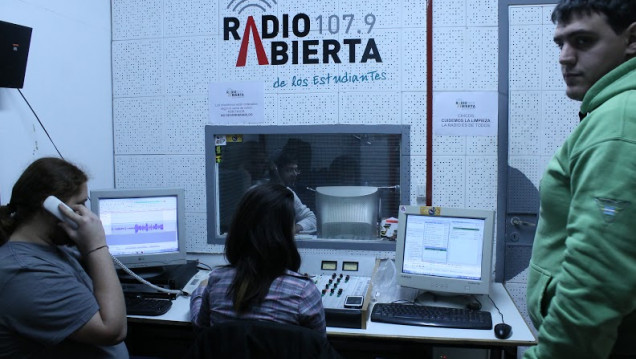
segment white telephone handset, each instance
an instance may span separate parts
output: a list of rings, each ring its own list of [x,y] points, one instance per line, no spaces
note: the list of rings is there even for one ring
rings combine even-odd
[[[64,215],[59,209],[59,203],[66,207],[70,211],[74,211],[70,207],[54,196],[48,196],[43,203],[43,207],[52,214],[60,220],[66,222],[70,227],[74,229],[78,229],[78,224],[70,218]]]
[[[61,204],[67,208],[71,211],[73,211],[70,207],[54,196],[48,196],[43,203],[43,207],[52,214],[60,220],[65,222],[74,229],[78,229],[79,227],[77,223],[70,218],[64,215],[59,209],[59,204]],[[112,258],[115,263],[126,272],[140,282],[149,286],[159,291],[171,294],[182,295],[187,294],[180,290],[171,290],[161,287],[155,285],[138,276],[128,268],[124,265],[115,257],[111,255]]]

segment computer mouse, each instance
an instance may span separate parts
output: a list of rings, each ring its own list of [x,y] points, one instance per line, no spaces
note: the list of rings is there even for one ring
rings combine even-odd
[[[512,333],[512,327],[509,325],[505,323],[498,323],[500,324],[496,324],[494,328],[494,332],[495,336],[499,339],[505,339],[509,338]]]

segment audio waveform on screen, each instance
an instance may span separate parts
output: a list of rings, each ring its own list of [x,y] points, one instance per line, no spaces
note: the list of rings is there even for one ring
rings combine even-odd
[[[127,225],[116,225],[111,227],[112,234],[116,234],[116,232],[124,232],[129,233],[134,231],[135,235],[140,232],[160,231],[164,231],[164,223],[156,223],[152,224],[146,223],[141,224]]]

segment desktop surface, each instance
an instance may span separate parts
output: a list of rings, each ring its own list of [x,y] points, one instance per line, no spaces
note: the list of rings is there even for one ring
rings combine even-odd
[[[512,327],[512,335],[507,339],[498,339],[493,330],[483,330],[401,325],[371,321],[368,317],[365,329],[327,326],[327,333],[329,340],[336,349],[345,351],[353,348],[369,353],[379,353],[386,349],[396,351],[398,356],[408,353],[430,350],[431,346],[444,346],[486,348],[503,351],[506,358],[516,358],[516,347],[536,345],[536,339],[502,283],[492,283],[490,297],[497,305],[507,324]],[[189,347],[194,339],[194,332],[190,320],[189,297],[180,296],[172,301],[172,307],[164,315],[156,316],[128,315],[129,334],[126,342],[131,355],[146,355],[164,358],[180,358]],[[501,316],[490,300],[484,297],[482,310],[490,312],[494,326],[501,322]],[[192,291],[202,279],[207,278],[208,272],[200,270],[183,289]]]
[[[404,340],[451,342],[482,344],[487,343],[508,346],[530,346],[536,344],[536,338],[524,320],[502,283],[493,283],[490,296],[497,304],[507,324],[511,325],[513,333],[507,340],[496,339],[493,330],[481,330],[402,325],[374,322],[367,318],[366,329],[335,327],[327,326],[327,333],[329,337],[345,336],[343,337],[363,336],[369,338],[388,338]],[[154,317],[142,316],[128,316],[128,322],[164,324],[179,326],[190,326],[189,297],[179,296],[173,302],[172,308],[164,315]],[[490,301],[485,299],[481,310],[490,312],[492,317],[493,325],[501,322],[501,316]],[[194,277],[206,276],[205,271],[201,271]]]

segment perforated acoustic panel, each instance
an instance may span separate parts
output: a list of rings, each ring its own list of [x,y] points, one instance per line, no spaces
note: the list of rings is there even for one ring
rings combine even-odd
[[[148,38],[156,38],[162,36],[162,28],[163,0],[118,0],[116,1],[111,1],[112,21],[112,32],[113,40],[124,40]],[[113,62],[116,57],[113,56]]]
[[[361,123],[368,124],[380,124],[401,123],[400,117],[401,99],[400,94],[396,92],[389,92],[379,93],[372,95],[368,93],[352,92],[342,92],[340,95],[340,118],[339,123],[344,124],[357,124]]]
[[[116,186],[120,188],[151,187],[174,185],[186,188],[188,227],[188,250],[195,252],[218,252],[219,248],[207,244],[205,220],[205,181],[201,176],[204,160],[203,128],[209,120],[208,85],[213,82],[263,81],[265,85],[263,125],[318,124],[411,124],[410,162],[411,194],[414,202],[417,188],[426,185],[426,0],[404,0],[389,2],[377,0],[275,1],[190,0],[113,0],[113,40],[112,44],[114,129]],[[469,91],[494,90],[497,86],[497,2],[493,0],[443,0],[434,3],[434,88],[450,91]],[[436,204],[492,208],[495,202],[491,194],[496,190],[495,137],[434,137],[434,198]],[[236,67],[242,39],[224,39],[223,19],[234,16],[241,22],[237,35],[242,38],[248,16],[253,16],[258,31],[262,33],[261,15],[289,16],[291,29],[294,14],[307,13],[312,28],[306,38],[261,38],[271,64],[271,41],[304,41],[360,39],[351,64],[347,45],[339,52],[340,62],[330,61],[311,65],[289,62],[278,65],[258,65],[253,36],[249,40],[245,66]],[[382,61],[360,61],[366,44],[372,38]],[[365,81],[353,81],[353,75],[366,76]],[[335,84],[334,76],[350,79]],[[275,86],[276,81],[286,81],[286,86]],[[479,183],[469,188],[468,181]]]
[[[490,156],[466,156],[466,195],[464,207],[468,208],[485,209],[495,210],[497,201],[497,187],[492,185],[497,183],[497,158],[495,154]]]
[[[468,26],[497,26],[498,22],[497,13],[497,0],[474,0],[466,3],[466,18]]]
[[[426,91],[427,77],[426,39],[427,35],[426,28],[414,28],[412,29],[404,29],[401,33],[402,38],[401,43],[402,51],[400,56],[402,65],[400,66],[402,81],[402,89],[406,91]],[[405,64],[411,64],[406,67]]]
[[[332,124],[338,122],[338,116],[339,112],[338,105],[338,98],[336,93],[324,92],[326,93],[302,94],[285,94],[277,95],[278,100],[277,107],[279,111],[278,124],[283,125],[295,125],[300,124],[304,125],[325,124]],[[306,116],[309,112],[313,116]],[[315,110],[320,108],[320,112]]]
[[[113,79],[113,96],[116,98],[123,97],[154,96],[162,94],[162,43],[160,39],[144,39],[146,40],[113,41],[112,47]]]
[[[217,0],[191,0],[187,1],[177,0],[164,0],[163,3],[164,10],[163,15],[163,27],[165,36],[177,36],[200,35],[218,34],[219,28],[218,24],[220,20],[218,16],[219,8],[221,3]]]
[[[410,138],[410,149],[411,155],[426,155],[426,140],[427,136],[426,117],[426,92],[402,92],[402,123],[411,125]],[[423,170],[422,174],[425,174],[425,167],[421,169]]]

